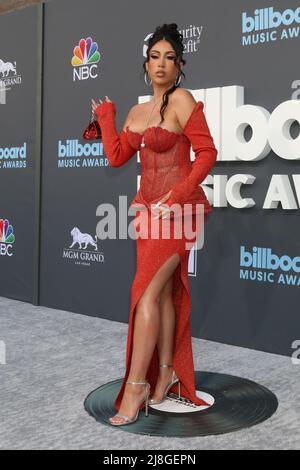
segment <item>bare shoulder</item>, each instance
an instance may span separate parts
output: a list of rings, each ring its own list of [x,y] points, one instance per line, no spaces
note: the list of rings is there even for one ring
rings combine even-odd
[[[187,105],[191,105],[196,104],[196,101],[194,97],[190,91],[184,88],[178,88],[172,93],[174,104]]]
[[[137,113],[139,109],[140,105],[141,104],[135,104],[129,110],[123,125],[123,130],[126,130],[126,127],[130,125],[134,120]]]
[[[173,94],[174,94],[173,100],[174,108],[178,122],[183,130],[187,122],[197,103],[194,97],[190,91],[183,88],[177,88]]]

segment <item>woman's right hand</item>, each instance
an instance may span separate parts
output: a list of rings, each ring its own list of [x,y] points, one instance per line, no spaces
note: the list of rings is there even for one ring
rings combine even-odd
[[[104,103],[103,102],[100,98],[98,103],[93,99],[91,100],[92,106],[92,110],[95,114],[95,112],[98,106],[99,106]],[[111,100],[106,96],[104,97],[106,98],[105,101],[107,102],[111,102]]]

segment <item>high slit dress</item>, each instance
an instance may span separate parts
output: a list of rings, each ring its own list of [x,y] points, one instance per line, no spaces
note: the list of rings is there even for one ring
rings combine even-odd
[[[135,212],[134,221],[137,254],[136,271],[131,288],[131,302],[129,315],[126,354],[126,370],[120,390],[115,400],[115,408],[119,410],[130,369],[133,347],[134,318],[138,302],[155,275],[169,258],[178,253],[180,261],[173,275],[173,286],[172,295],[175,309],[176,321],[174,344],[173,365],[181,386],[181,396],[199,406],[208,404],[196,395],[190,319],[191,304],[188,277],[188,261],[191,248],[203,230],[205,221],[212,208],[200,184],[206,177],[216,161],[218,152],[214,144],[203,110],[204,105],[202,101],[197,101],[182,132],[174,132],[159,126],[150,126],[142,133],[130,130],[128,126],[118,134],[115,121],[116,109],[114,101],[104,101],[95,111],[101,128],[103,148],[111,166],[118,167],[124,164],[138,151],[140,152],[141,168],[140,187],[130,205]],[[173,211],[168,219],[153,221],[153,213],[150,209],[172,189],[171,197],[164,203],[172,207]],[[154,392],[159,371],[159,359],[156,345],[145,377],[150,384],[152,393]],[[190,156],[191,145],[195,155],[195,161],[191,163]],[[178,395],[178,384],[174,384],[170,390]]]

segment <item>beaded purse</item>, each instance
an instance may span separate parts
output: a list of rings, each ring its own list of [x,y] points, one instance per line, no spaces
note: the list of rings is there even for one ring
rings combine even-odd
[[[91,140],[100,139],[102,138],[101,129],[98,121],[95,117],[93,110],[92,113],[89,124],[86,128],[83,133],[83,138],[86,140]]]

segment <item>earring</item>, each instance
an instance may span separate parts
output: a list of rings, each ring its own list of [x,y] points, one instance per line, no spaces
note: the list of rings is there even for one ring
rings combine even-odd
[[[147,77],[147,73],[145,70],[144,74],[144,78],[146,85],[150,86],[152,84],[152,80],[151,78],[150,83],[148,83],[146,77]]]
[[[178,76],[175,82],[175,86],[178,86],[181,81],[181,74],[179,75]],[[177,79],[179,78],[179,80],[177,83]]]

